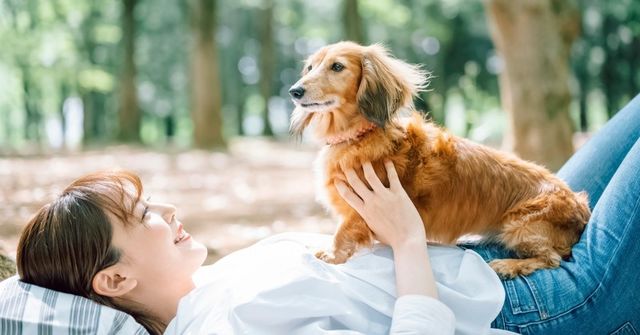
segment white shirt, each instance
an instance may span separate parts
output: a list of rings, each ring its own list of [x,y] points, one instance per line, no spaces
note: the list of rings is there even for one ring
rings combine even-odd
[[[396,299],[393,255],[388,247],[378,244],[371,249],[362,249],[344,264],[336,265],[328,264],[315,258],[315,251],[331,248],[332,237],[328,235],[297,233],[286,233],[267,238],[248,248],[232,253],[212,265],[202,267],[194,277],[197,287],[180,301],[176,317],[170,322],[165,334],[412,334],[498,334],[489,327],[501,309],[505,295],[502,285],[497,276],[475,252],[447,246],[429,246],[428,250],[437,284],[439,300],[423,296],[409,295]]]

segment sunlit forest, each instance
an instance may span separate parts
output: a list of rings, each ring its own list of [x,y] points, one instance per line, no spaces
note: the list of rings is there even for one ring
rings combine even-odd
[[[415,102],[419,110],[457,135],[508,150],[556,170],[582,140],[602,125],[640,91],[640,3],[633,0],[550,0],[528,1],[498,0],[340,0],[318,1],[286,0],[188,1],[160,0],[83,1],[71,0],[1,0],[0,5],[0,167],[0,237],[8,250],[13,250],[20,229],[36,209],[82,173],[121,166],[140,173],[147,188],[160,198],[177,204],[187,225],[218,255],[275,232],[289,230],[332,232],[335,223],[314,200],[312,161],[318,147],[304,139],[301,144],[289,136],[289,118],[293,108],[287,91],[298,79],[304,58],[323,46],[342,40],[384,44],[396,57],[422,66],[433,75],[429,87]]]

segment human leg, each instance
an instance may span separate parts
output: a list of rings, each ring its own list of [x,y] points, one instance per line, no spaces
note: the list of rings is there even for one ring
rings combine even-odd
[[[581,148],[571,157],[557,173],[560,178],[566,181],[573,191],[585,191],[589,194],[590,206],[593,210],[604,189],[628,152],[640,137],[640,95],[638,95],[621,110],[608,122]]]
[[[560,268],[537,271],[530,275],[503,282],[507,297],[502,311],[495,322],[495,326],[527,334],[609,334],[622,327],[626,330],[640,332],[640,291],[636,283],[640,275],[640,249],[637,245],[637,238],[640,234],[640,139],[633,146],[615,172],[596,204],[590,221],[578,244],[574,248],[571,260],[561,262]]]
[[[535,272],[531,275],[503,282],[508,296],[503,310],[493,325],[529,334],[560,334],[564,333],[607,334],[617,329],[631,333],[640,332],[639,317],[635,311],[640,310],[640,291],[635,288],[636,278],[640,277],[640,248],[635,248],[634,237],[640,235],[639,193],[640,163],[640,95],[632,101],[611,120],[587,143],[572,157],[558,173],[574,191],[586,191],[589,195],[593,215],[579,242],[573,249],[573,258],[562,262],[560,268]],[[470,245],[463,246],[477,251],[487,261],[499,258],[510,258],[515,254],[496,243],[476,246]]]

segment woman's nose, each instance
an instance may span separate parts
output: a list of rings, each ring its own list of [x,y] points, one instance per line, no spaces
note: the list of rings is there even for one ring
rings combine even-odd
[[[171,224],[174,218],[177,211],[176,207],[170,204],[161,204],[162,208],[163,216],[165,220],[168,224]]]

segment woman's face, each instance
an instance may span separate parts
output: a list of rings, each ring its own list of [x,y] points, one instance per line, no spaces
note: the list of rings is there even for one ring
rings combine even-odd
[[[166,290],[184,290],[186,286],[192,285],[191,276],[202,264],[206,257],[207,251],[203,245],[197,242],[185,231],[183,226],[176,216],[176,209],[173,205],[146,200],[142,198],[135,204],[133,221],[126,225],[119,223],[113,224],[113,235],[112,244],[122,252],[120,263],[128,268],[129,273],[138,281],[138,288],[161,289]]]

